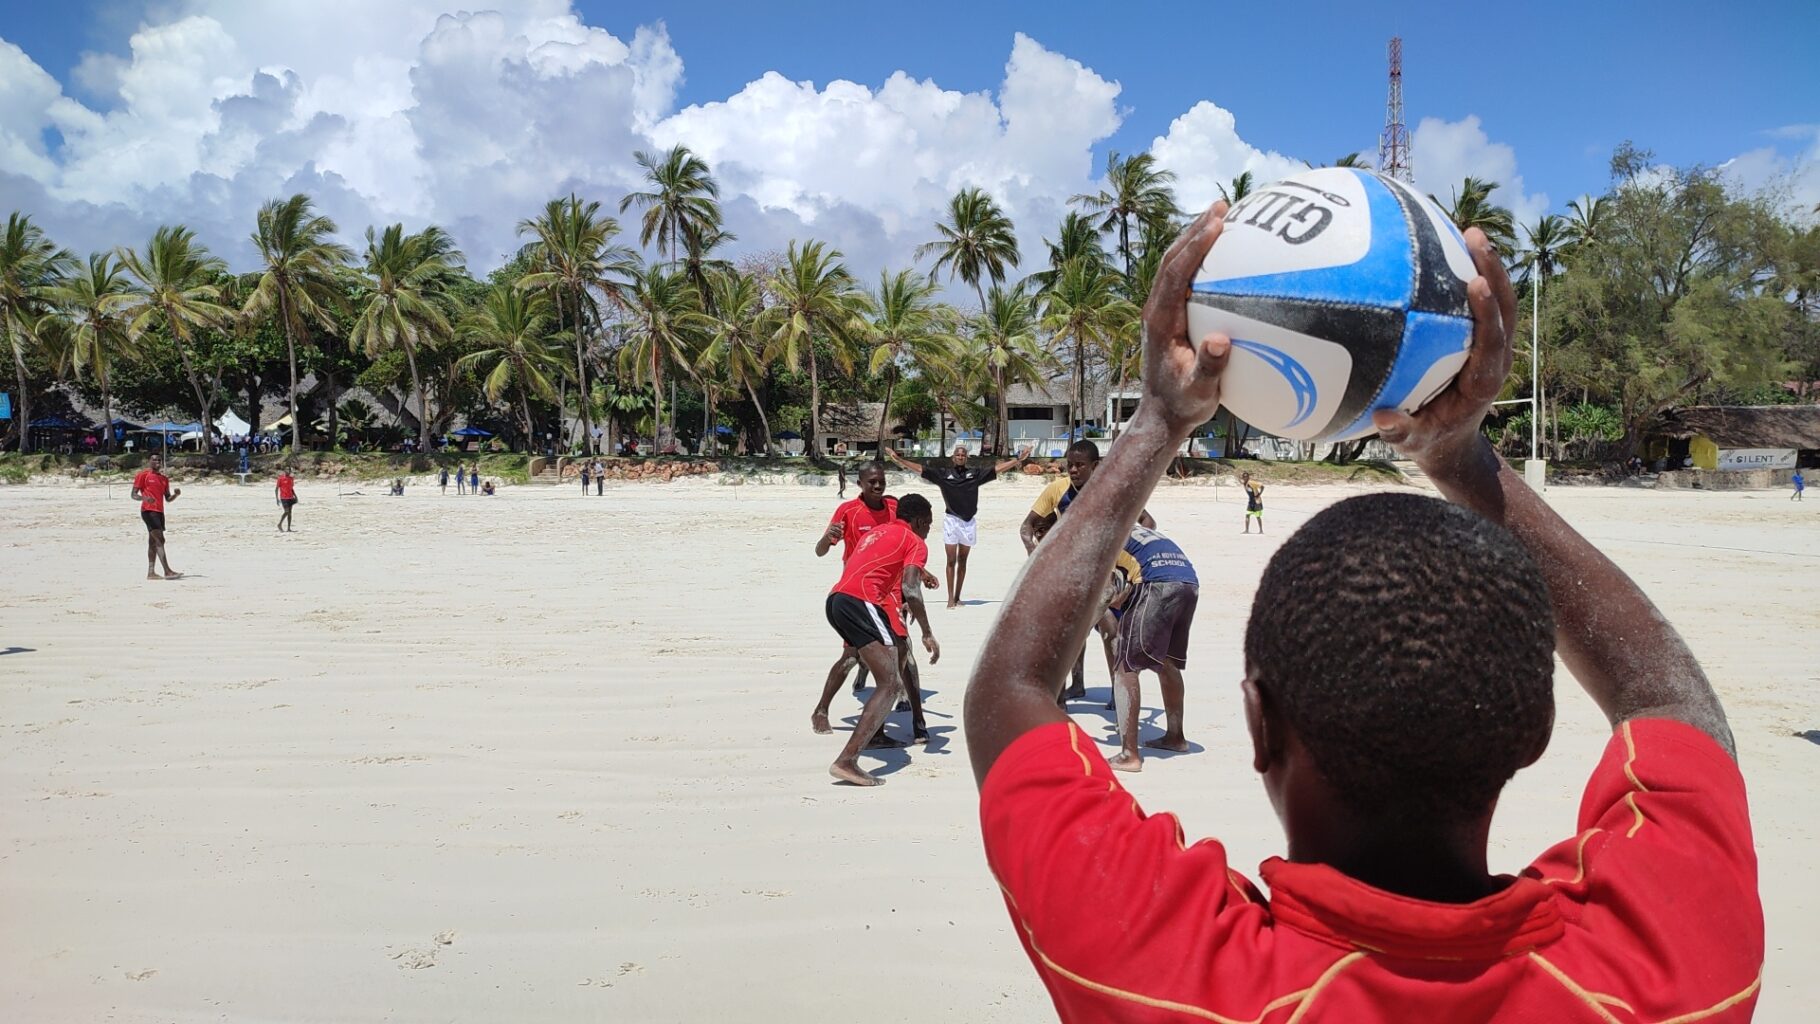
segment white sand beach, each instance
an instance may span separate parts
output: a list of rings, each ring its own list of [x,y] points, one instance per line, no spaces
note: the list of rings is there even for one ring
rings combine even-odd
[[[171,563],[191,576],[171,583],[143,579],[144,530],[121,484],[0,487],[0,1017],[21,1022],[853,1021],[886,1014],[941,1021],[1030,1022],[1054,1019],[983,862],[958,711],[966,674],[1024,554],[1015,531],[1038,485],[1023,479],[986,488],[964,609],[931,609],[945,657],[924,671],[935,743],[881,760],[890,784],[870,791],[833,785],[825,770],[846,735],[813,736],[807,717],[837,642],[821,613],[839,556],[815,559],[811,546],[836,501],[832,485],[617,484],[599,498],[572,487],[511,487],[488,499],[415,485],[400,499],[302,480],[294,535],[277,535],[270,486],[191,485],[169,511]],[[1820,727],[1820,503],[1792,504],[1786,492],[1714,493],[1555,487],[1549,500],[1639,580],[1699,654],[1731,713],[1754,811],[1770,949],[1758,1021],[1811,1022],[1820,990],[1820,746],[1793,734]],[[1235,488],[1165,484],[1149,508],[1196,562],[1204,583],[1188,675],[1190,756],[1153,757],[1129,785],[1148,809],[1179,811],[1189,836],[1220,836],[1243,871],[1281,850],[1280,831],[1250,766],[1239,703],[1241,635],[1260,568],[1282,537],[1346,488],[1272,488],[1266,538],[1242,536]],[[1556,736],[1547,756],[1509,789],[1494,826],[1493,868],[1510,872],[1573,830],[1580,789],[1607,735],[1603,719],[1563,670]],[[1098,702],[1075,706],[1092,734],[1112,735]],[[834,707],[850,723],[858,704],[844,693]]]

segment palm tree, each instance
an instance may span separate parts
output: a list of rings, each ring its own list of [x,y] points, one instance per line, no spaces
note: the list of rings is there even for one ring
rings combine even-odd
[[[756,409],[763,434],[763,451],[768,457],[771,451],[771,434],[765,410],[755,387],[765,379],[768,364],[765,354],[765,342],[759,330],[759,319],[763,311],[763,291],[755,277],[730,270],[712,274],[707,328],[711,335],[697,363],[698,370],[712,368],[724,376],[734,387],[743,389]]]
[[[773,275],[768,287],[775,301],[760,319],[762,334],[766,337],[766,361],[781,361],[795,371],[807,360],[811,386],[810,419],[810,450],[819,456],[821,392],[815,344],[818,339],[829,341],[835,361],[844,370],[852,369],[856,340],[865,333],[863,298],[839,251],[830,249],[819,241],[790,242],[783,267]]]
[[[1463,231],[1477,226],[1485,233],[1501,256],[1508,257],[1514,248],[1515,228],[1513,215],[1508,208],[1491,203],[1490,196],[1500,184],[1468,176],[1454,195],[1451,203],[1443,203],[1431,193],[1430,198],[1444,207],[1450,218]]]
[[[638,152],[634,158],[643,169],[651,191],[629,193],[618,205],[622,214],[634,204],[644,208],[640,234],[640,245],[649,245],[655,237],[659,254],[668,256],[672,262],[680,261],[686,234],[705,239],[709,229],[718,229],[723,221],[718,203],[719,189],[707,164],[680,143],[663,154]]]
[[[1255,183],[1253,172],[1246,170],[1232,180],[1230,189],[1225,185],[1218,186],[1222,199],[1230,204],[1235,204],[1241,201],[1254,191]]]
[[[111,372],[114,366],[136,355],[140,346],[128,336],[127,324],[118,309],[133,289],[118,261],[109,254],[91,254],[86,273],[74,274],[52,292],[52,298],[67,318],[74,369],[79,377],[85,369],[93,373],[102,396],[104,432],[103,451],[112,451],[114,436],[111,396]]]
[[[1027,280],[1041,290],[1051,287],[1063,267],[1072,259],[1087,258],[1104,262],[1107,256],[1101,245],[1099,229],[1090,218],[1075,211],[1068,211],[1058,228],[1057,242],[1043,241],[1050,257],[1048,269],[1032,273]]]
[[[1043,296],[1042,326],[1060,343],[1072,343],[1074,350],[1072,396],[1074,407],[1071,427],[1078,428],[1085,417],[1085,368],[1088,347],[1103,348],[1114,333],[1122,329],[1125,323],[1138,315],[1137,307],[1119,295],[1121,283],[1116,275],[1089,261],[1081,260],[1067,264],[1054,287]]]
[[[660,432],[664,422],[662,387],[666,367],[687,374],[693,370],[697,340],[711,326],[700,308],[700,299],[684,273],[666,270],[655,264],[644,268],[633,280],[627,297],[629,326],[626,343],[617,354],[622,372],[628,373],[634,381],[651,385],[654,402],[654,427]]]
[[[551,302],[541,293],[503,284],[494,285],[458,329],[461,338],[481,346],[456,361],[463,368],[479,368],[487,371],[482,387],[489,401],[497,401],[507,388],[516,388],[529,451],[535,434],[528,398],[533,395],[546,400],[554,400],[557,393],[550,376],[563,372],[563,360],[544,340],[550,320]]]
[[[1130,241],[1130,230],[1133,217],[1141,221],[1166,220],[1177,215],[1178,209],[1171,185],[1175,179],[1175,173],[1157,168],[1153,154],[1143,153],[1125,159],[1113,150],[1107,154],[1106,174],[1107,186],[1095,195],[1082,194],[1071,197],[1069,203],[1081,205],[1086,210],[1105,214],[1098,228],[1103,232],[1116,228],[1119,233],[1119,250],[1124,262],[1125,274],[1129,279],[1134,261]]]
[[[969,348],[979,361],[990,380],[996,400],[996,435],[999,441],[999,456],[1004,454],[1004,440],[1009,431],[1007,390],[1017,384],[1035,385],[1047,379],[1056,365],[1054,358],[1038,341],[1039,307],[1037,299],[1022,284],[1009,287],[994,286],[987,294],[985,309],[975,321]]]
[[[684,235],[683,243],[685,252],[684,271],[702,299],[707,310],[712,313],[713,291],[711,275],[735,270],[732,261],[713,255],[714,250],[737,240],[737,236],[724,230],[717,224],[695,227]]]
[[[1552,276],[1558,270],[1571,243],[1568,222],[1558,215],[1545,215],[1535,224],[1524,228],[1528,245],[1517,265],[1529,280],[1544,279]]]
[[[1569,203],[1570,214],[1564,229],[1567,249],[1571,252],[1596,243],[1600,240],[1607,207],[1602,198],[1586,195]]]
[[[462,264],[462,256],[448,232],[434,225],[407,236],[401,224],[392,224],[376,235],[370,226],[366,233],[363,306],[356,317],[349,343],[359,343],[374,358],[387,350],[400,349],[405,353],[419,405],[419,451],[428,451],[431,422],[428,411],[428,398],[418,366],[417,353],[450,336],[452,329],[443,308],[447,286]]]
[[[878,429],[878,440],[881,456],[886,446],[886,431],[893,391],[906,362],[917,367],[931,367],[948,359],[960,342],[950,329],[952,316],[934,300],[939,287],[935,280],[907,269],[894,273],[881,271],[878,293],[865,299],[870,317],[867,339],[873,346],[867,369],[872,376],[886,375],[886,389]]]
[[[301,448],[301,427],[298,402],[297,346],[309,319],[332,332],[336,327],[327,309],[342,300],[337,273],[352,257],[350,249],[331,240],[338,227],[327,217],[315,213],[309,196],[299,193],[287,199],[266,201],[257,214],[256,229],[251,237],[265,269],[245,307],[246,315],[257,317],[276,310],[286,342],[289,367],[289,410],[292,420],[292,448]]]
[[[0,240],[0,332],[10,344],[16,374],[18,406],[14,421],[18,430],[17,451],[24,452],[27,448],[31,418],[25,354],[38,336],[34,327],[59,279],[76,264],[73,254],[54,245],[26,214],[10,213]]]
[[[139,283],[139,288],[113,297],[108,305],[129,320],[128,338],[136,343],[149,330],[160,327],[175,346],[195,396],[202,423],[204,450],[212,452],[212,432],[208,429],[214,395],[203,387],[198,358],[192,352],[195,330],[217,328],[232,323],[237,311],[222,306],[219,279],[227,272],[225,263],[195,241],[194,233],[184,226],[162,226],[155,231],[142,254],[123,247],[115,253],[125,268]],[[213,386],[218,386],[220,377],[216,374]]]
[[[619,305],[623,294],[619,279],[634,256],[632,251],[611,241],[621,231],[617,219],[601,215],[599,202],[583,202],[573,193],[565,198],[549,200],[541,217],[520,221],[517,232],[536,236],[531,252],[533,272],[520,277],[517,287],[549,289],[554,299],[557,330],[568,334],[574,344],[575,374],[578,395],[589,395],[588,375],[589,325],[600,327],[600,314],[591,292],[598,289],[611,305]],[[577,404],[587,450],[595,450],[591,403],[582,400]]]
[[[1354,168],[1369,169],[1370,165],[1364,158],[1361,152],[1355,151],[1346,154],[1333,161],[1329,166],[1339,168]]]
[[[955,275],[974,287],[982,308],[985,302],[980,280],[986,276],[994,285],[1003,280],[1008,268],[1013,268],[1021,261],[1012,223],[988,194],[977,188],[964,188],[950,200],[947,222],[937,222],[938,239],[918,246],[915,253],[917,260],[931,254],[938,255],[930,274],[940,274],[946,266],[952,279]]]

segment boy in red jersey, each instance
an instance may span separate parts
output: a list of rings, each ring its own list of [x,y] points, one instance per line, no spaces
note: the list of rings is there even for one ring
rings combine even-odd
[[[823,557],[836,543],[842,546],[841,557],[843,566],[864,535],[875,527],[895,519],[896,499],[885,495],[886,478],[883,464],[874,460],[862,467],[857,476],[859,496],[837,506],[824,532],[819,536],[815,546],[816,557]],[[863,690],[867,672],[865,666],[859,662],[850,646],[843,646],[841,654],[827,674],[823,696],[812,715],[812,729],[821,734],[832,732],[827,720],[830,704],[849,671],[859,666],[852,688],[856,695]]]
[[[1260,583],[1245,640],[1244,708],[1257,770],[1287,834],[1287,856],[1262,865],[1270,899],[1230,868],[1218,841],[1186,845],[1173,815],[1147,816],[1118,783],[1095,747],[1053,703],[1072,652],[1091,628],[1096,593],[1142,504],[1184,438],[1216,411],[1231,341],[1217,334],[1191,343],[1185,320],[1193,275],[1225,226],[1220,203],[1171,246],[1145,309],[1144,401],[1116,448],[1034,556],[984,645],[967,692],[964,726],[980,792],[986,853],[1025,947],[1064,1021],[1143,1020],[1748,1021],[1760,984],[1765,935],[1746,798],[1723,708],[1685,644],[1634,584],[1522,483],[1489,446],[1479,427],[1511,367],[1516,302],[1501,262],[1481,230],[1465,232],[1479,275],[1467,288],[1475,329],[1468,360],[1455,382],[1414,416],[1381,409],[1373,423],[1386,442],[1415,461],[1450,501],[1387,493],[1348,500],[1315,516],[1274,555]],[[1515,878],[1488,872],[1486,839],[1504,783],[1542,754],[1553,728],[1553,656],[1556,650],[1614,728],[1581,800],[1577,836],[1553,846]]]
[[[291,528],[293,510],[298,500],[295,491],[295,482],[289,465],[281,468],[275,483],[275,497],[282,510],[277,526],[280,532],[295,532]]]
[[[851,737],[829,770],[836,779],[862,786],[876,786],[885,781],[859,768],[858,753],[872,743],[895,702],[900,679],[894,651],[901,628],[888,608],[891,594],[922,576],[927,557],[926,537],[932,523],[932,507],[920,494],[908,494],[897,503],[898,519],[870,531],[848,560],[842,577],[825,602],[826,618],[847,645],[853,647],[878,684],[865,705]],[[939,648],[924,616],[922,641],[932,658],[939,657]],[[912,696],[912,710],[916,721],[921,721],[920,700]],[[887,738],[887,746],[903,745]]]
[[[174,501],[180,496],[181,490],[172,488],[168,479],[161,471],[162,465],[161,457],[155,454],[150,457],[148,468],[135,475],[130,496],[141,503],[141,515],[148,532],[148,579],[158,579],[157,566],[162,563],[164,579],[177,579],[183,575],[170,567],[165,549],[165,526],[164,505],[166,501]]]

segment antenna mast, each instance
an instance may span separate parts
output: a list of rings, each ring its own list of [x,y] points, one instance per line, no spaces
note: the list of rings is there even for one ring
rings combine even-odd
[[[1404,120],[1402,92],[1402,48],[1401,37],[1391,37],[1388,48],[1389,84],[1386,121],[1379,139],[1378,170],[1397,179],[1413,185],[1413,174],[1408,130]]]

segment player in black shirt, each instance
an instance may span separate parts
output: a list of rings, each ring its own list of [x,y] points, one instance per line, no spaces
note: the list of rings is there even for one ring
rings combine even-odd
[[[977,516],[980,486],[996,478],[998,474],[1020,465],[1027,458],[1022,450],[1012,458],[988,467],[975,467],[968,464],[968,450],[964,443],[956,446],[947,465],[924,465],[904,459],[894,450],[886,448],[886,455],[902,468],[916,473],[940,488],[944,503],[943,540],[948,590],[947,608],[960,607],[969,551],[977,544]]]

